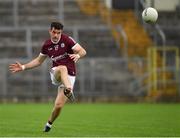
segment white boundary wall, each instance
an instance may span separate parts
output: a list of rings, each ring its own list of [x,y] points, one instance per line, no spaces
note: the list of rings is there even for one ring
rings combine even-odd
[[[175,7],[180,4],[180,0],[154,0],[154,7],[159,11],[173,11],[177,8]],[[153,0],[146,0],[147,6],[146,4],[147,7],[152,6],[153,2]]]

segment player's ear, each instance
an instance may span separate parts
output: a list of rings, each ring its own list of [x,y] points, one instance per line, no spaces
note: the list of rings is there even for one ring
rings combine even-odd
[[[51,33],[51,31],[53,30],[49,29],[49,33]]]

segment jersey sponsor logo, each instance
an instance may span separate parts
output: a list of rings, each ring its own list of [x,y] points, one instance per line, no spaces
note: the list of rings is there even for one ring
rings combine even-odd
[[[56,56],[57,57],[51,56],[52,61],[57,62],[55,61],[60,60],[66,58],[66,56],[69,54],[67,52],[62,55]]]

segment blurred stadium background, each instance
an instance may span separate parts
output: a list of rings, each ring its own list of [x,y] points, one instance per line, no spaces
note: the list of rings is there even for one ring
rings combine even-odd
[[[17,102],[21,101],[44,102],[54,100],[57,89],[51,84],[48,71],[49,71],[50,60],[40,67],[35,69],[12,75],[8,70],[8,65],[16,61],[24,63],[31,60],[39,54],[43,42],[48,36],[48,31],[50,22],[56,20],[61,21],[65,26],[65,33],[71,36],[87,50],[87,57],[82,60],[77,64],[78,70],[78,74],[75,89],[75,94],[78,101],[93,102],[99,101],[104,102],[135,101],[156,101],[154,102],[165,101],[178,102],[180,98],[179,50],[180,44],[180,0],[0,0],[0,69],[1,73],[0,78],[0,102],[6,102],[10,101]],[[142,10],[149,6],[155,7],[159,13],[158,23],[152,25],[146,24],[142,22],[141,15]]]

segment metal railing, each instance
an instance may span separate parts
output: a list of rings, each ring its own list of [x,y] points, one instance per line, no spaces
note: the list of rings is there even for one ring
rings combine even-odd
[[[10,2],[8,3],[12,4],[12,21],[13,27],[20,28],[18,27],[22,27],[19,25],[19,6],[20,2],[26,2],[23,0],[9,0],[3,1],[5,0],[0,0],[0,2]],[[56,7],[53,7],[59,9],[57,10],[56,19],[61,20],[63,23],[64,21],[64,1],[62,0],[56,0],[57,2]],[[74,1],[72,0],[65,0],[68,1]],[[41,0],[44,1],[49,1],[47,0]],[[38,0],[37,2],[39,2]]]
[[[54,89],[49,85],[50,81],[48,76],[47,78],[49,63],[44,63],[42,67],[35,69],[31,71],[23,72],[20,74],[12,75],[8,70],[8,65],[19,59],[21,63],[25,63],[31,60],[33,56],[33,35],[34,31],[39,32],[47,32],[49,27],[50,26],[22,25],[20,27],[19,21],[20,17],[19,12],[19,4],[24,0],[9,0],[5,2],[11,2],[13,8],[12,13],[12,22],[13,22],[12,26],[0,26],[0,33],[6,32],[10,33],[15,32],[23,32],[23,36],[25,36],[24,45],[25,50],[26,48],[26,53],[27,57],[25,58],[17,57],[17,59],[11,58],[4,58],[0,60],[1,67],[0,68],[2,75],[0,79],[2,87],[0,94],[2,98],[13,97],[23,97],[25,98],[49,96],[56,94],[54,93],[49,93],[49,91],[54,91]],[[112,71],[112,66],[115,68],[119,65],[123,64],[121,68],[127,67],[126,60],[117,58],[118,59],[105,58],[100,59],[96,58],[96,59],[90,58],[92,59],[88,59],[82,60],[79,64],[78,62],[79,77],[77,77],[78,88],[75,88],[79,95],[94,97],[98,95],[110,95],[108,89],[115,88],[115,90],[111,90],[112,95],[116,96],[121,95],[120,87],[124,87],[124,91],[124,95],[128,93],[126,90],[129,87],[125,87],[129,83],[125,83],[126,85],[118,87],[123,81],[118,79],[122,77],[115,75],[115,77],[113,78],[107,75],[113,72],[117,74],[121,74],[121,70]],[[75,25],[77,26],[69,26],[65,27],[65,31],[69,31],[72,32],[72,36],[78,43],[79,39],[79,32],[83,30],[97,31],[98,30],[106,30],[111,29],[106,26],[100,25],[102,26],[95,25],[81,26]],[[58,0],[57,6],[58,10],[57,17],[59,19],[63,22],[64,18],[64,0]],[[113,86],[112,87],[107,84],[112,82],[108,79],[110,79],[116,82],[113,84],[109,84]],[[103,69],[109,67],[108,71]],[[97,64],[99,66],[96,68]],[[127,68],[123,70],[127,70]],[[72,1],[74,0],[67,0]]]
[[[134,80],[133,75],[130,75],[126,67],[126,60],[117,58],[86,58],[88,59],[83,59],[77,63],[77,72],[78,70],[77,80],[75,86],[75,95],[78,97],[86,98],[90,99],[96,97],[105,97],[107,98],[128,96],[133,95],[134,91],[129,91],[130,80]],[[11,74],[8,70],[8,65],[16,60],[21,61],[19,62],[24,63],[28,61],[28,59],[24,59],[18,58],[20,59],[6,59],[0,60],[0,69],[1,73],[0,82],[0,100],[5,99],[12,99],[14,98],[18,100],[39,99],[39,100],[46,99],[55,95],[57,90],[56,87],[51,84],[50,77],[48,76],[50,67],[49,66],[49,62],[45,62],[42,66],[31,70],[15,74]]]
[[[127,60],[128,63],[128,39],[127,35],[121,25],[117,25],[119,26],[116,26],[116,29],[117,31],[120,39],[122,36],[123,40],[124,46],[124,51],[123,52],[124,56]],[[118,43],[119,43],[119,42],[118,41]],[[119,44],[118,45],[119,47]]]
[[[84,59],[77,64],[78,70],[77,83],[75,87],[76,95],[80,96],[93,98],[92,97],[104,96],[108,97],[129,96],[136,96],[147,90],[147,85],[142,87],[143,80],[149,75],[146,74],[140,78],[129,73],[127,66],[127,60],[128,56],[126,54],[127,58],[94,58]],[[8,68],[8,64],[18,60],[22,62],[26,62],[32,59],[33,54],[32,41],[32,37],[33,31],[40,31],[47,32],[49,26],[19,26],[18,2],[23,0],[7,0],[13,2],[13,26],[7,27],[0,27],[0,32],[7,31],[5,32],[20,31],[24,31],[26,40],[25,41],[25,45],[27,56],[27,58],[9,59],[10,58],[0,59],[0,70],[2,74],[0,78],[1,86],[0,94],[1,98],[13,97],[21,99],[39,98],[47,98],[57,94],[48,92],[56,90],[52,87],[48,75],[49,62],[43,64],[43,66],[37,69],[30,71],[24,72],[21,74],[13,75],[9,73]],[[104,30],[111,29],[104,25],[98,26],[78,26],[71,26],[65,27],[65,31],[72,31],[72,36],[75,40],[79,41],[79,32],[83,30]],[[59,9],[57,15],[58,19],[64,20],[64,0],[58,0],[57,6]],[[127,45],[127,38],[125,33],[122,28],[119,28],[120,33],[124,40],[125,44]],[[127,53],[127,46],[125,47],[125,53]],[[138,59],[138,61],[143,62],[142,59]],[[129,60],[133,59],[128,59]]]
[[[37,27],[33,26],[35,27],[23,27],[19,28],[9,27],[0,27],[0,33],[6,32],[10,33],[15,32],[21,32],[23,33],[25,37],[25,41],[24,44],[25,42],[24,48],[26,48],[26,50],[27,58],[31,59],[33,56],[33,42],[32,38],[33,36],[33,32],[43,32],[48,34],[48,28],[50,27]],[[65,31],[69,31],[72,32],[72,36],[78,43],[79,41],[79,36],[80,38],[79,34],[80,35],[79,33],[80,31],[91,30],[91,32],[99,30],[100,31],[107,31],[110,29],[106,26],[102,26],[104,25],[98,26],[94,26],[95,25],[91,26],[88,26],[88,29],[87,26],[79,26],[67,27],[66,26]],[[15,44],[14,46],[16,46]]]
[[[116,98],[116,99],[126,97],[135,97],[148,95],[147,94],[149,88],[154,87],[154,84],[150,85],[145,84],[144,81],[148,79],[152,74],[146,73],[141,77],[131,73],[129,71],[126,64],[126,59],[120,58],[86,58],[81,60],[77,64],[77,74],[75,86],[75,94],[78,99],[89,99],[89,100],[101,98],[111,99]],[[49,76],[50,64],[49,60],[44,62],[40,67],[27,71],[22,72],[15,74],[11,74],[8,70],[8,65],[16,60],[20,61],[21,63],[25,63],[29,60],[20,58],[18,59],[6,59],[0,60],[0,70],[2,75],[0,77],[0,100],[7,99],[25,100],[29,100],[36,99],[40,101],[42,100],[46,101],[50,98],[54,98],[57,91],[57,87],[52,85]],[[179,79],[176,83],[176,80],[170,80],[170,82],[167,79],[167,83],[173,83],[179,84]],[[168,71],[174,72],[176,70],[172,67],[170,70],[168,67]],[[146,62],[145,60],[141,59],[137,59],[137,65],[139,61]],[[162,72],[162,70],[158,70],[158,72]],[[163,83],[162,79],[159,83]],[[140,64],[138,68],[141,68]]]

